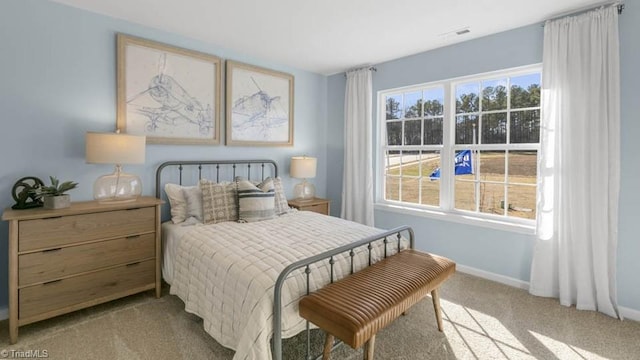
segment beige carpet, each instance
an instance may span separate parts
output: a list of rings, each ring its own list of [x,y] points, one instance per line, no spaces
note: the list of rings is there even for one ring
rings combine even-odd
[[[379,334],[376,343],[376,359],[626,359],[640,359],[640,323],[632,321],[619,321],[595,312],[579,311],[559,305],[556,300],[530,296],[524,291],[457,272],[441,289],[445,333],[437,331],[431,300],[427,298]],[[233,351],[223,348],[203,331],[201,319],[184,312],[184,304],[176,296],[166,295],[157,300],[148,292],[20,328],[18,345],[8,346],[8,324],[4,320],[0,329],[0,350],[36,350],[46,350],[50,359],[232,359]],[[290,358],[303,358],[298,354],[305,340],[303,335],[287,341],[284,346]],[[333,359],[361,359],[361,353],[343,346],[334,352]],[[313,335],[317,343],[322,342],[322,335],[318,333]]]

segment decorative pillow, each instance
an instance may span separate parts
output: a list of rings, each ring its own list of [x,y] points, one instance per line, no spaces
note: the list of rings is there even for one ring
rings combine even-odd
[[[165,192],[169,201],[172,219],[172,222],[175,224],[183,222],[188,218],[187,213],[187,201],[183,192],[183,188],[198,188],[194,186],[192,187],[185,187],[177,184],[167,183],[165,186]]]
[[[231,182],[216,183],[205,180],[200,180],[200,188],[202,192],[202,199],[204,223],[208,224],[229,221],[238,221],[238,208],[236,194],[236,184]]]
[[[274,177],[269,177],[262,182],[272,179],[275,193],[274,201],[275,205],[274,210],[276,215],[280,215],[286,213],[292,209],[289,207],[282,183],[281,177],[272,178]],[[237,176],[234,181],[244,181],[248,180],[245,177]],[[260,184],[260,182],[251,180],[249,181],[253,184],[256,185]]]
[[[269,178],[257,185],[252,184],[250,181],[244,180],[237,181],[237,191],[239,211],[239,222],[253,222],[271,219],[275,217],[275,200],[274,184],[272,179]]]
[[[275,211],[276,215],[280,215],[285,213],[290,210],[286,196],[283,188],[282,181],[280,177],[275,177],[277,178],[272,178],[275,192]]]
[[[186,218],[195,217],[199,221],[203,222],[203,215],[202,192],[198,186],[193,186],[189,187],[183,187],[182,190],[184,196],[186,200]]]

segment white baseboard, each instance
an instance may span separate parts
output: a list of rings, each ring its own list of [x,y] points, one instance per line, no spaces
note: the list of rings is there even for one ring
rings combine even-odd
[[[525,290],[529,290],[529,283],[521,280],[506,276],[482,270],[467,266],[456,264],[456,269],[460,272],[476,276],[482,278]]]
[[[618,309],[621,316],[625,319],[637,321],[640,321],[640,310],[619,306]]]
[[[0,309],[0,321],[8,319],[8,307],[3,307],[1,308]]]

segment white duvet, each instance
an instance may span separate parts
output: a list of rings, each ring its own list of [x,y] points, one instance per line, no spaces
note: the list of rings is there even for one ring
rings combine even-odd
[[[252,223],[241,223],[228,222],[203,226],[195,226],[185,232],[175,245],[170,293],[179,296],[185,303],[185,310],[202,318],[205,331],[224,346],[236,350],[234,360],[255,359],[272,359],[270,341],[272,334],[274,284],[280,272],[291,263],[381,232],[381,230],[336,218],[309,212],[293,212],[271,220]],[[306,293],[305,273],[297,271],[290,276],[283,289],[282,334],[283,338],[291,337],[305,329],[305,321],[298,316],[298,299]],[[329,267],[327,261],[312,267],[310,291],[329,283]],[[351,270],[347,255],[342,255],[334,267],[334,279],[341,278]],[[354,263],[356,271],[364,267],[368,260],[368,250],[364,247],[357,250]],[[383,256],[383,242],[379,241],[372,251],[374,262]],[[395,241],[387,245],[388,253],[393,254],[398,245]]]

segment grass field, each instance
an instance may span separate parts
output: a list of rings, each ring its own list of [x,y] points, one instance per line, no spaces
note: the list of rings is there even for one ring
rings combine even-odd
[[[466,175],[458,175],[455,179],[455,209],[476,211],[476,201],[479,202],[479,211],[485,213],[513,216],[522,218],[535,219],[536,195],[536,167],[537,158],[535,152],[510,152],[509,156],[508,177],[508,182],[505,182],[505,152],[482,152],[478,155],[480,175],[476,181],[476,174]],[[440,157],[425,158],[409,163],[409,164],[389,166],[387,170],[385,199],[439,206],[440,197],[440,180],[431,181],[429,176],[439,165]],[[508,202],[506,213],[504,204],[506,187]],[[399,192],[402,184],[402,193]]]

